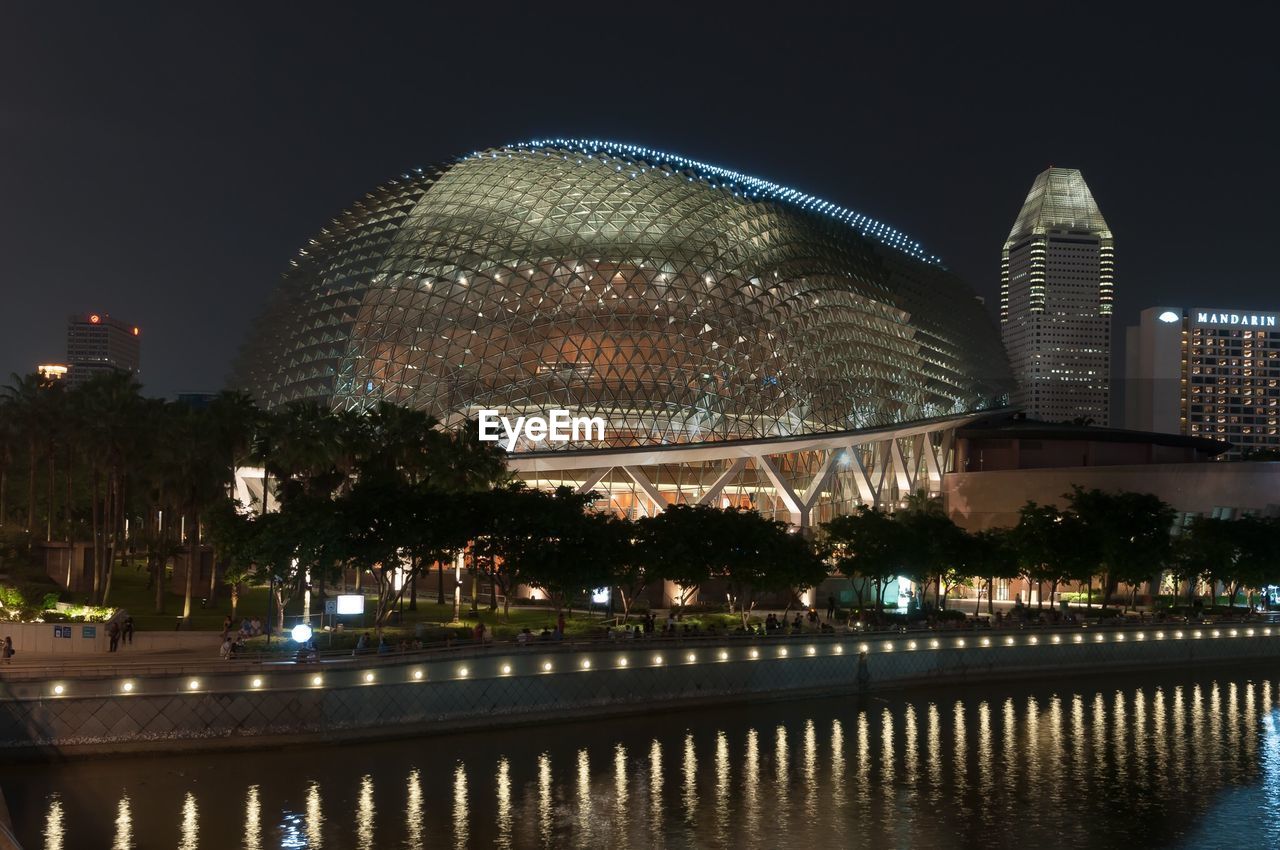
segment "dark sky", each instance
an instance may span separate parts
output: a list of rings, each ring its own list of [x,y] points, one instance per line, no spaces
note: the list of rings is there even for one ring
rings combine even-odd
[[[1196,16],[1176,17],[1167,5],[1053,3],[1043,15],[980,3],[943,16],[922,5],[881,4],[892,16],[779,2],[756,14],[749,4],[609,4],[424,3],[372,4],[4,3],[0,17],[0,373],[30,371],[38,361],[63,357],[65,316],[72,311],[105,311],[143,327],[143,380],[150,395],[219,389],[249,323],[296,249],[340,210],[380,182],[407,169],[487,146],[546,135],[607,138],[664,149],[783,183],[872,215],[913,235],[994,302],[1001,245],[1035,174],[1049,164],[1081,168],[1116,236],[1118,313],[1122,323],[1153,303],[1280,308],[1275,245],[1280,215],[1280,16],[1263,4],[1198,4]]]

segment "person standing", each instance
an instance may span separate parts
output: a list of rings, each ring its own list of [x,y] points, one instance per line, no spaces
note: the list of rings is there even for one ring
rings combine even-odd
[[[2,649],[0,647],[0,654],[3,658],[3,662],[6,664],[10,663],[12,658],[16,651],[14,648],[11,636],[6,636],[3,641]]]
[[[837,604],[834,594],[828,596],[828,603],[826,619],[830,622],[835,616]]]
[[[134,632],[134,623],[131,616],[126,616],[123,626],[123,642],[131,646]]]
[[[112,621],[109,626],[108,630],[109,640],[109,652],[115,653],[118,647],[120,636],[120,627],[117,622]]]

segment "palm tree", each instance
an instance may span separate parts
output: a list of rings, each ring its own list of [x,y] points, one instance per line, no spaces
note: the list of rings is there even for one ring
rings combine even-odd
[[[10,384],[3,389],[8,417],[13,424],[20,437],[26,441],[28,458],[28,482],[26,530],[29,534],[34,531],[36,499],[37,468],[48,433],[45,399],[45,391],[51,386],[51,381],[36,373],[22,376],[12,372]]]
[[[192,409],[185,405],[169,404],[165,406],[158,447],[156,468],[160,487],[166,498],[184,517],[187,529],[188,556],[184,593],[183,622],[189,625],[195,572],[200,567],[201,523],[204,512],[217,501],[226,498],[232,472],[220,451],[217,433],[209,413]]]

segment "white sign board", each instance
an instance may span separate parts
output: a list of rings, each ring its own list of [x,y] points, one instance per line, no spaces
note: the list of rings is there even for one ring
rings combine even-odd
[[[365,609],[365,597],[361,594],[346,594],[337,596],[337,608],[336,613],[339,615],[348,615],[363,614]]]

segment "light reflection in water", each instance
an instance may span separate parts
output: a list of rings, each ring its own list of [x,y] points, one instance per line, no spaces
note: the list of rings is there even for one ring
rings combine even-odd
[[[683,806],[685,821],[689,824],[695,824],[698,803],[697,794],[697,760],[695,750],[694,739],[692,733],[686,733],[683,756]]]
[[[1040,735],[1039,731],[1040,711],[1036,697],[1032,696],[1027,699],[1022,731],[1024,756],[1026,763],[1026,784],[1039,788],[1041,780],[1041,758]]]
[[[125,793],[118,802],[115,823],[115,835],[113,843],[113,850],[130,850],[134,847],[132,819],[129,796]]]
[[[786,831],[789,812],[789,751],[787,739],[787,731],[785,725],[778,725],[775,729],[775,745],[774,760],[775,764],[774,787],[777,827],[781,831]]]
[[[954,846],[994,839],[1024,846],[1206,847],[1244,822],[1251,826],[1240,846],[1280,846],[1270,814],[1280,807],[1280,694],[1270,681],[1204,675],[1172,683],[1073,689],[1062,682],[995,692],[973,689],[954,699],[944,693],[746,707],[690,718],[675,729],[608,722],[581,728],[571,744],[549,736],[546,744],[508,733],[471,737],[466,747],[440,752],[336,748],[334,760],[298,759],[280,770],[246,776],[243,763],[202,763],[198,777],[157,758],[144,779],[128,765],[111,765],[110,781],[120,789],[104,801],[91,794],[59,796],[56,787],[94,788],[74,764],[48,771],[60,785],[5,780],[22,840],[27,848],[142,847],[319,848],[323,836],[331,848],[518,847],[802,847]],[[157,792],[155,775],[175,776],[176,789]]]
[[[650,819],[653,824],[662,823],[664,810],[663,801],[663,763],[661,743],[656,738],[651,742],[649,757],[650,786],[649,790],[650,804]]]
[[[833,805],[837,813],[843,813],[846,804],[845,793],[845,775],[844,742],[843,727],[840,720],[837,718],[832,720],[831,743],[832,762],[831,775]]]
[[[373,783],[372,776],[364,775],[361,780],[357,811],[357,826],[358,846],[363,850],[373,850],[374,820]]]
[[[64,843],[63,818],[63,804],[58,794],[54,793],[50,798],[45,820],[45,826],[43,834],[45,850],[62,850]]]
[[[576,796],[578,819],[578,828],[585,841],[590,839],[594,828],[592,812],[590,758],[587,749],[583,748],[578,751],[577,760],[577,789]]]
[[[183,803],[179,850],[196,850],[199,842],[198,808],[195,796],[192,792],[187,792]]]
[[[625,746],[619,742],[614,749],[614,776],[615,796],[614,813],[616,838],[615,842],[620,846],[626,844],[628,800],[627,752]]]
[[[469,820],[468,783],[465,765],[459,761],[454,772],[453,795],[453,832],[454,846],[460,850],[468,846],[469,836]]]
[[[941,798],[943,759],[937,757],[942,751],[941,722],[940,712],[936,703],[930,702],[927,708],[927,753],[926,762],[929,774],[930,788],[929,799],[935,804],[939,802]]]
[[[714,768],[716,777],[714,814],[716,829],[716,844],[723,844],[727,839],[730,808],[730,782],[729,749],[727,736],[723,730],[718,730],[716,737],[715,762]]]
[[[905,708],[904,715],[905,738],[904,745],[905,749],[903,761],[906,782],[913,787],[917,784],[917,757],[918,747],[916,714],[914,705],[909,703]]]
[[[314,781],[309,785],[306,797],[306,846],[312,850],[322,847],[323,821],[319,784]]]
[[[758,732],[752,728],[747,731],[744,765],[744,820],[747,833],[752,835],[757,834],[760,826],[760,809],[758,797],[758,789],[760,781]]]
[[[496,845],[501,848],[510,848],[512,844],[512,816],[511,785],[508,760],[503,756],[498,762],[496,782],[497,820],[498,835]]]
[[[422,850],[424,845],[423,834],[423,796],[420,770],[416,767],[409,772],[407,784],[406,817],[406,839],[405,843],[407,850]]]
[[[258,785],[253,785],[248,788],[246,799],[246,810],[244,832],[244,850],[261,850],[261,810]]]
[[[869,721],[865,711],[860,711],[858,717],[856,736],[857,742],[858,788],[858,798],[861,809],[869,808],[871,799],[870,776],[871,763],[870,754],[870,736]]]
[[[552,846],[553,832],[553,791],[551,761],[549,754],[544,752],[538,756],[538,813],[539,835],[542,846],[547,847]]]
[[[992,718],[990,706],[985,699],[978,704],[978,745],[977,750],[978,784],[979,793],[983,799],[992,799],[993,790],[994,752],[992,742]],[[982,819],[984,827],[989,829],[993,827],[996,820],[990,808],[982,808]],[[940,741],[936,748],[931,745],[931,753],[935,754],[935,760],[940,761],[936,755],[942,752]]]
[[[817,816],[817,752],[816,729],[813,722],[810,718],[805,724],[803,743],[804,752],[803,767],[805,782],[805,815],[809,820]]]

